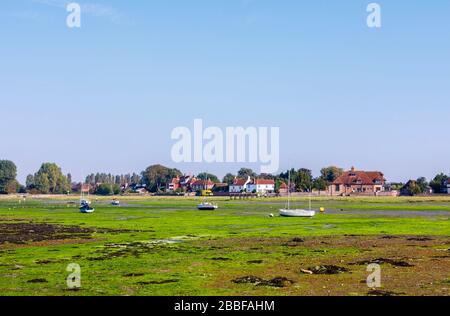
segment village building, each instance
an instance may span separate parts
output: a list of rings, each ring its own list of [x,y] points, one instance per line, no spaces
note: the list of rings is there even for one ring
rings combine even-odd
[[[167,187],[169,191],[175,191],[179,189],[181,187],[180,182],[180,177],[176,176],[178,177],[172,179],[170,183],[168,183]]]
[[[191,185],[190,186],[192,191],[207,190],[213,190],[215,183],[209,180],[196,180],[195,182],[191,183]]]
[[[88,193],[93,191],[93,189],[90,184],[84,183],[73,183],[71,187],[72,192],[77,192]]]
[[[235,178],[233,182],[229,187],[229,192],[232,193],[239,193],[246,192],[247,190],[247,186],[250,182],[251,181],[250,176],[247,180],[245,179]]]
[[[275,190],[275,180],[257,179],[253,179],[249,176],[248,179],[244,179],[236,178],[233,183],[229,187],[229,193],[241,193],[245,192],[250,193],[273,193]]]
[[[229,185],[226,183],[217,183],[214,185],[213,192],[216,193],[228,193],[229,191]]]
[[[180,187],[185,191],[189,191],[191,188],[191,184],[197,180],[196,178],[190,175],[185,175],[181,177],[180,178]]]
[[[273,193],[275,190],[275,181],[273,180],[259,179],[254,179],[248,186],[247,191],[253,193],[259,193],[263,194],[268,193]]]
[[[376,195],[381,192],[384,192],[385,188],[385,183],[386,181],[382,172],[376,171],[360,171],[352,167],[351,170],[344,172],[344,174],[339,177],[329,186],[328,190],[330,195],[337,196],[362,195]]]
[[[280,195],[288,195],[289,191],[288,193],[288,185],[286,183],[282,182],[279,187],[279,190],[278,191]]]

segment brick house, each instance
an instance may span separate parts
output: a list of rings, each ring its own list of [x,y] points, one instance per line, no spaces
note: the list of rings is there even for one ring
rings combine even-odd
[[[171,182],[169,182],[167,186],[169,191],[175,191],[181,187],[180,182],[180,177],[176,176],[178,177],[172,179]]]
[[[330,195],[337,196],[362,195],[376,195],[380,192],[384,191],[386,181],[382,172],[376,171],[360,171],[352,167],[351,170],[344,172],[344,174],[339,177],[329,186],[328,190]]]
[[[192,191],[205,190],[213,190],[215,183],[209,180],[197,180],[193,182],[192,182],[190,186]]]

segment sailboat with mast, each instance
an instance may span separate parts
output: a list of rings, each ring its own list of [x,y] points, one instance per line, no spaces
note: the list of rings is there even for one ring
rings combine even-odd
[[[311,194],[311,190],[310,189],[309,196],[309,210],[301,209],[292,209],[290,208],[291,196],[291,174],[289,170],[288,189],[288,199],[287,208],[279,210],[280,216],[287,217],[313,217],[317,214],[316,213],[312,208]]]
[[[91,207],[91,203],[89,200],[89,185],[86,185],[82,183],[81,186],[80,206],[80,212],[83,213],[94,213],[95,209]],[[87,192],[87,195],[84,194]],[[86,187],[87,189],[84,188]]]
[[[218,205],[210,202],[208,202],[207,203],[206,198],[203,202],[197,205],[197,209],[201,211],[213,211],[218,209]],[[209,178],[206,178],[204,187],[206,191],[207,190],[209,181]]]

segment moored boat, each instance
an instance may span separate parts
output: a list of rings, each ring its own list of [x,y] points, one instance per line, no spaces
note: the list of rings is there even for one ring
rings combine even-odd
[[[283,209],[280,209],[279,212],[280,216],[285,217],[314,217],[316,214],[316,212],[312,210],[311,205],[311,193],[309,196],[309,210],[299,209],[292,209],[290,208],[291,188],[290,177],[290,173],[289,171],[288,190],[288,199],[287,208]]]

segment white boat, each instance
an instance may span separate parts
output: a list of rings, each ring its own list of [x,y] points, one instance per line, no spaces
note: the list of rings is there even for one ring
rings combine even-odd
[[[96,210],[88,205],[80,207],[80,212],[83,213],[94,213],[95,211]]]
[[[218,205],[208,202],[204,202],[202,203],[197,206],[198,210],[214,210],[218,209]]]
[[[280,216],[285,217],[314,217],[316,214],[316,212],[312,210],[311,205],[311,193],[309,196],[309,210],[299,209],[291,209],[290,206],[291,189],[290,178],[290,173],[289,171],[288,190],[288,199],[287,208],[285,209],[280,209],[279,212]]]
[[[315,211],[311,211],[300,209],[280,209],[280,216],[287,217],[313,217],[317,214],[316,213]]]
[[[83,184],[81,187],[80,207],[79,209],[81,213],[94,213],[95,209],[91,207],[91,203],[84,195]],[[87,194],[89,198],[89,190],[87,193]]]
[[[120,201],[116,200],[113,200],[111,204],[114,206],[120,206]]]
[[[203,202],[197,205],[197,209],[203,211],[211,211],[219,209],[217,204],[210,203],[212,202],[203,201]],[[206,183],[210,182],[209,181],[209,178],[207,178]],[[207,188],[208,187],[204,188],[207,189]]]

